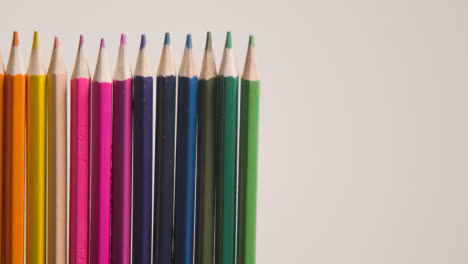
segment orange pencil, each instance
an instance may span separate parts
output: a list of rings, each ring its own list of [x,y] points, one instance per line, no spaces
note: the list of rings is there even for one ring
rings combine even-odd
[[[4,92],[5,103],[4,114],[5,121],[4,140],[5,143],[4,148],[5,152],[4,159],[4,183],[3,188],[4,199],[3,203],[4,205],[3,244],[3,264],[10,264],[23,263],[24,255],[24,200],[25,184],[24,180],[25,172],[25,124],[26,80],[25,69],[19,45],[18,33],[14,31],[12,45],[6,71]]]
[[[1,55],[0,56],[0,227],[2,226],[2,214],[3,208],[2,204],[3,190],[3,156],[3,122],[4,96],[4,72],[3,63]],[[2,248],[2,239],[0,239],[0,249]],[[0,250],[0,260],[2,259],[2,250]],[[2,237],[2,232],[1,227],[0,230],[0,238]]]

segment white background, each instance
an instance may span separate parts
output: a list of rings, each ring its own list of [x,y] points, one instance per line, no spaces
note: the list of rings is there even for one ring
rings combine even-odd
[[[115,64],[120,33],[127,33],[130,60],[134,69],[141,33],[147,34],[153,69],[156,73],[165,31],[171,32],[177,69],[180,63],[186,33],[192,33],[197,64],[200,69],[206,31],[212,31],[218,67],[227,30],[232,30],[239,72],[243,67],[249,34],[255,34],[257,51],[262,79],[258,207],[258,263],[377,264],[393,264],[468,263],[468,2],[461,0],[398,0],[374,1],[370,0],[208,1],[58,1],[2,1],[0,20],[0,51],[6,64],[13,30],[18,30],[26,66],[32,42],[33,30],[39,30],[43,54],[48,66],[54,35],[61,37],[68,73],[72,70],[80,33],[85,34],[91,73],[94,69],[100,37],[106,38],[112,71]]]

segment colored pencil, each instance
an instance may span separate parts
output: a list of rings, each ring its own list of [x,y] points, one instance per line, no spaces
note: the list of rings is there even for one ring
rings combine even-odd
[[[0,53],[0,261],[3,255],[2,253],[3,243],[2,244],[3,233],[2,229],[3,225],[3,180],[4,176],[3,169],[3,164],[4,150],[3,146],[4,142],[3,140],[4,132],[3,133],[4,127],[4,78],[5,74],[4,70],[3,61]]]
[[[162,264],[172,264],[173,226],[174,163],[175,130],[176,92],[176,86],[175,67],[173,61],[172,48],[170,44],[170,34],[166,33],[161,57],[157,75],[156,94],[156,128],[155,151],[155,181],[154,185],[155,195],[154,218],[153,257],[153,263]]]
[[[228,31],[222,61],[220,67],[218,79],[217,108],[217,166],[216,227],[216,264],[234,264],[235,256],[236,196],[236,165],[237,143],[237,128],[238,76],[232,44],[231,33]]]
[[[128,59],[126,38],[125,34],[122,33],[116,67],[113,80],[113,128],[112,145],[113,149],[112,154],[112,203],[111,258],[113,264],[130,264],[131,212],[131,197],[132,153],[132,73]]]
[[[26,84],[26,73],[19,45],[18,32],[14,32],[12,44],[5,77],[5,101],[4,116],[5,120],[4,139],[5,144],[4,169],[4,183],[3,188],[4,202],[3,249],[3,263],[7,264],[18,263],[23,263],[24,259],[24,200],[25,184],[24,180],[25,170],[25,152]]]
[[[174,264],[193,264],[194,213],[195,185],[196,139],[197,115],[197,101],[198,79],[196,71],[195,61],[193,56],[191,35],[189,34],[187,39],[178,79],[178,99],[177,132],[176,173],[175,204],[174,250]]]
[[[150,264],[151,260],[152,203],[152,187],[153,183],[152,176],[152,169],[153,155],[152,151],[153,141],[153,82],[152,71],[147,47],[146,46],[146,36],[142,34],[140,48],[134,74],[134,107],[133,130],[133,140],[134,144],[133,155],[133,255],[133,263]]]
[[[214,226],[215,200],[215,188],[216,152],[216,66],[212,46],[211,33],[208,31],[200,76],[198,92],[198,128],[197,159],[197,193],[195,244],[195,264],[213,264],[214,248]]]
[[[47,180],[47,212],[47,264],[54,264],[66,263],[67,247],[66,234],[67,236],[67,164],[67,137],[66,133],[67,119],[66,115],[67,111],[66,107],[67,77],[60,41],[58,37],[55,37],[54,46],[47,76],[47,129],[48,133],[47,138],[47,159],[48,163]]]
[[[69,264],[88,264],[88,255],[89,249],[88,245],[89,233],[89,170],[90,166],[89,161],[90,156],[89,152],[90,138],[90,84],[91,82],[84,40],[84,36],[80,35],[79,45],[70,84],[70,143],[70,183],[69,234]]]
[[[92,128],[91,177],[91,214],[90,247],[90,264],[108,264],[110,256],[110,218],[111,196],[111,155],[112,133],[112,80],[110,76],[107,54],[104,39],[101,39],[101,44],[92,84]]]
[[[26,108],[26,142],[27,146],[26,153],[26,208],[26,263],[31,264],[36,263],[40,264],[45,262],[45,223],[46,217],[45,213],[46,209],[46,175],[46,142],[46,75],[39,43],[38,31],[35,31],[27,75]]]
[[[239,151],[239,206],[237,260],[239,264],[255,264],[256,260],[256,218],[257,196],[257,170],[258,148],[259,107],[260,77],[258,71],[254,39],[254,37],[250,35],[248,50],[241,82],[240,146]]]

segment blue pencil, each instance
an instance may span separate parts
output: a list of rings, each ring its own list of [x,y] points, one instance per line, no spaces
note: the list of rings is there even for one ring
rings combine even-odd
[[[192,42],[191,35],[187,35],[186,48],[185,48],[178,79],[178,114],[176,163],[175,214],[174,245],[174,264],[193,264],[193,259],[194,216],[195,180],[196,135],[197,117],[197,101],[198,79],[192,49]]]
[[[133,263],[151,264],[151,243],[152,209],[152,165],[153,157],[152,152],[153,138],[152,134],[153,114],[153,82],[152,71],[146,46],[146,36],[142,34],[140,48],[134,74],[133,86],[134,92],[134,109],[133,140],[134,144],[133,153],[133,235],[133,253],[132,255]]]
[[[156,118],[155,179],[154,233],[153,242],[153,263],[158,264],[172,264],[173,207],[174,169],[175,124],[176,98],[176,83],[175,70],[170,42],[170,35],[166,33],[164,44],[157,76]]]

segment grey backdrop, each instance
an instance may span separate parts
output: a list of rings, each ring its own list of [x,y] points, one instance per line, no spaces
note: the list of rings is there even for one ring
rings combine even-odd
[[[249,33],[255,34],[262,81],[258,208],[258,263],[383,264],[407,263],[412,264],[460,264],[468,262],[468,5],[464,0],[387,0],[383,1],[357,0],[221,1],[87,1],[57,1],[3,1],[0,19],[0,51],[6,64],[13,30],[19,30],[22,50],[27,65],[34,30],[40,30],[42,50],[48,67],[54,34],[61,37],[68,73],[72,70],[80,32],[85,34],[91,71],[93,73],[101,35],[106,38],[112,71],[115,65],[120,32],[128,35],[129,55],[134,69],[141,33],[147,33],[154,73],[159,61],[164,31],[172,32],[177,69],[180,63],[186,33],[192,33],[197,64],[200,68],[206,30],[212,31],[217,62],[219,67],[226,30],[232,30],[239,72],[243,67]]]

